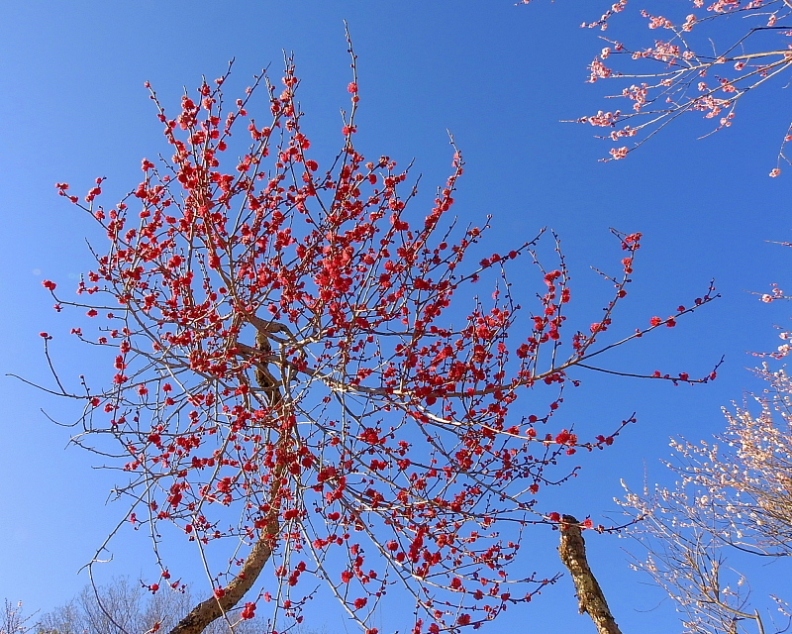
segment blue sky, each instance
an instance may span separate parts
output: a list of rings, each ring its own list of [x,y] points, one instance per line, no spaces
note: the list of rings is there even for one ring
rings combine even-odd
[[[2,141],[0,148],[0,289],[5,307],[0,332],[0,369],[42,382],[49,381],[38,331],[53,333],[53,352],[65,379],[76,385],[82,351],[68,342],[70,316],[56,314],[40,281],[49,277],[66,286],[91,265],[85,241],[96,236],[94,227],[55,194],[54,182],[67,180],[80,192],[97,176],[108,176],[108,199],[121,196],[138,182],[140,160],[161,150],[160,128],[142,83],[150,81],[173,110],[183,89],[222,74],[231,58],[237,58],[232,86],[243,88],[251,74],[268,64],[277,80],[285,49],[295,53],[306,126],[315,145],[335,152],[350,73],[342,21],[349,23],[359,60],[361,150],[371,157],[386,153],[404,164],[414,159],[427,197],[448,177],[451,155],[446,131],[452,132],[468,163],[457,197],[456,212],[467,224],[493,214],[491,246],[506,250],[547,225],[559,232],[572,272],[580,323],[594,322],[609,289],[588,266],[617,270],[621,253],[608,228],[645,234],[631,297],[617,315],[615,334],[628,332],[704,293],[712,277],[724,297],[678,325],[611,355],[609,366],[619,370],[706,373],[722,354],[727,358],[714,385],[695,387],[586,375],[583,387],[568,398],[563,415],[579,429],[600,433],[637,410],[639,421],[610,451],[581,459],[585,470],[571,485],[550,492],[559,510],[605,522],[622,478],[636,485],[665,477],[659,460],[668,455],[668,436],[707,437],[723,427],[721,407],[760,387],[746,369],[757,362],[748,352],[772,349],[779,343],[774,326],[788,324],[785,306],[761,304],[752,293],[789,281],[789,251],[767,240],[790,240],[788,209],[789,177],[767,178],[787,124],[780,81],[742,103],[733,128],[701,141],[695,139],[708,130],[702,121],[688,116],[623,162],[600,164],[609,146],[593,138],[593,129],[559,122],[608,108],[601,96],[622,86],[586,83],[586,66],[601,47],[596,32],[580,30],[577,25],[600,14],[598,3],[540,2],[517,8],[509,0],[378,3],[337,1],[249,2],[66,2],[29,0],[0,6],[0,62]],[[105,501],[114,481],[112,472],[96,470],[98,458],[66,446],[73,431],[52,425],[40,410],[62,421],[73,420],[72,406],[7,378],[0,379],[3,439],[0,451],[0,595],[44,611],[71,598],[87,580],[79,571],[124,510]],[[623,539],[589,537],[590,559],[624,631],[667,632],[677,628],[670,604],[627,567]],[[550,626],[586,631],[593,626],[578,615],[570,580],[566,577],[532,605],[510,609],[491,631],[528,623],[539,632]],[[151,565],[144,535],[122,535],[107,574],[142,575]],[[525,552],[525,570],[560,571],[555,549],[557,534],[538,528],[535,552]],[[331,632],[353,630],[339,614],[321,607],[308,623]],[[392,628],[402,627],[393,605],[382,621]],[[640,23],[626,15],[619,29]]]

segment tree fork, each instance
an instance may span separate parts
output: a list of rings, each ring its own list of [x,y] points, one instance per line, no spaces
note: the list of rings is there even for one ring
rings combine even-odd
[[[588,613],[597,628],[598,634],[622,634],[609,608],[604,595],[587,561],[585,543],[579,521],[573,515],[563,515],[560,527],[561,535],[559,551],[563,563],[569,569],[575,585],[579,603],[580,614]]]

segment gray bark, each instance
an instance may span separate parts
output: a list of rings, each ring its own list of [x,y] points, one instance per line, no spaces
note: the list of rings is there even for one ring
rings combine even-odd
[[[587,559],[585,545],[580,524],[574,516],[568,515],[562,515],[561,534],[561,541],[559,550],[562,561],[569,570],[574,582],[579,603],[580,614],[588,613],[597,628],[598,634],[622,634],[608,606],[607,602],[598,582],[590,568]]]

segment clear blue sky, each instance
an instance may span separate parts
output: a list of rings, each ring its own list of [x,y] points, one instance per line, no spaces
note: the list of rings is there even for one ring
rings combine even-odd
[[[66,380],[76,386],[81,350],[68,342],[69,316],[55,314],[40,281],[49,277],[66,286],[91,265],[84,239],[95,235],[93,226],[55,194],[54,182],[69,181],[81,192],[98,176],[107,176],[109,194],[119,196],[138,183],[140,159],[161,149],[159,125],[143,84],[147,79],[174,110],[183,87],[194,88],[202,76],[215,77],[236,57],[235,86],[267,64],[278,79],[283,49],[295,52],[306,126],[314,142],[335,151],[350,73],[342,22],[348,20],[359,59],[361,95],[360,149],[369,156],[388,154],[404,164],[415,158],[424,193],[432,193],[450,171],[449,129],[466,156],[467,169],[459,188],[457,213],[468,223],[493,214],[492,245],[505,250],[548,224],[560,233],[574,276],[577,319],[593,323],[608,289],[588,267],[617,270],[621,253],[607,229],[644,233],[631,299],[618,314],[614,335],[628,332],[702,294],[713,276],[724,298],[677,326],[612,355],[609,366],[619,370],[706,373],[723,353],[727,361],[714,385],[697,388],[588,375],[582,388],[569,396],[563,415],[582,433],[608,430],[636,410],[640,421],[610,451],[581,459],[585,469],[573,484],[550,492],[559,510],[606,523],[622,478],[635,485],[665,477],[659,460],[668,455],[668,436],[706,437],[723,428],[721,408],[759,386],[746,369],[757,361],[746,352],[773,349],[779,342],[774,325],[787,325],[785,306],[761,304],[750,291],[765,291],[771,282],[788,283],[791,252],[766,240],[789,240],[789,175],[768,179],[788,117],[779,83],[748,97],[733,128],[701,141],[695,139],[707,130],[694,116],[686,118],[621,163],[599,164],[609,146],[594,139],[590,128],[558,122],[607,108],[601,96],[617,85],[586,85],[586,65],[601,47],[595,32],[578,29],[583,20],[596,18],[607,3],[543,2],[516,8],[511,0],[368,2],[305,0],[285,2],[128,1],[108,2],[26,0],[0,6],[0,131],[0,241],[0,289],[4,306],[0,336],[0,370],[47,382],[39,330],[54,334],[53,352]],[[72,431],[54,426],[39,410],[67,422],[74,414],[69,405],[8,378],[1,378],[0,596],[45,610],[70,599],[87,580],[79,571],[124,509],[105,504],[114,474],[93,469],[99,458],[65,447]],[[667,632],[678,629],[668,602],[627,567],[623,539],[594,535],[589,538],[590,559],[624,631]],[[510,609],[489,631],[594,630],[577,612],[570,579],[566,577],[532,605]],[[107,573],[137,576],[152,570],[145,535],[123,535]],[[547,575],[562,568],[554,550],[557,534],[538,527],[520,565]],[[344,632],[344,618],[323,606],[307,613],[310,625]],[[382,617],[389,629],[410,625],[402,605]]]

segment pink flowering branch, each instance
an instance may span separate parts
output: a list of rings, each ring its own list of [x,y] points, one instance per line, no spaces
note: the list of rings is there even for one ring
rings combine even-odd
[[[747,2],[732,0],[690,0],[689,13],[680,12],[672,18],[640,10],[648,29],[656,33],[651,42],[641,46],[631,46],[623,41],[603,36],[606,45],[590,64],[589,82],[614,79],[626,84],[622,91],[610,98],[627,100],[629,107],[581,117],[574,121],[612,130],[604,138],[619,144],[610,150],[608,160],[621,160],[682,115],[696,113],[716,123],[707,135],[731,126],[740,100],[776,77],[785,76],[792,63],[792,51],[788,39],[792,24],[785,24],[792,16],[792,5],[786,0],[754,0]],[[595,22],[583,23],[584,28],[608,29],[617,15],[627,9],[627,0],[619,0]],[[792,138],[792,122],[783,137],[775,166],[769,173],[774,177],[781,173],[782,163],[790,163],[785,146]],[[740,29],[736,33],[725,19],[732,16],[741,16]],[[626,139],[633,139],[632,145],[623,145]]]

